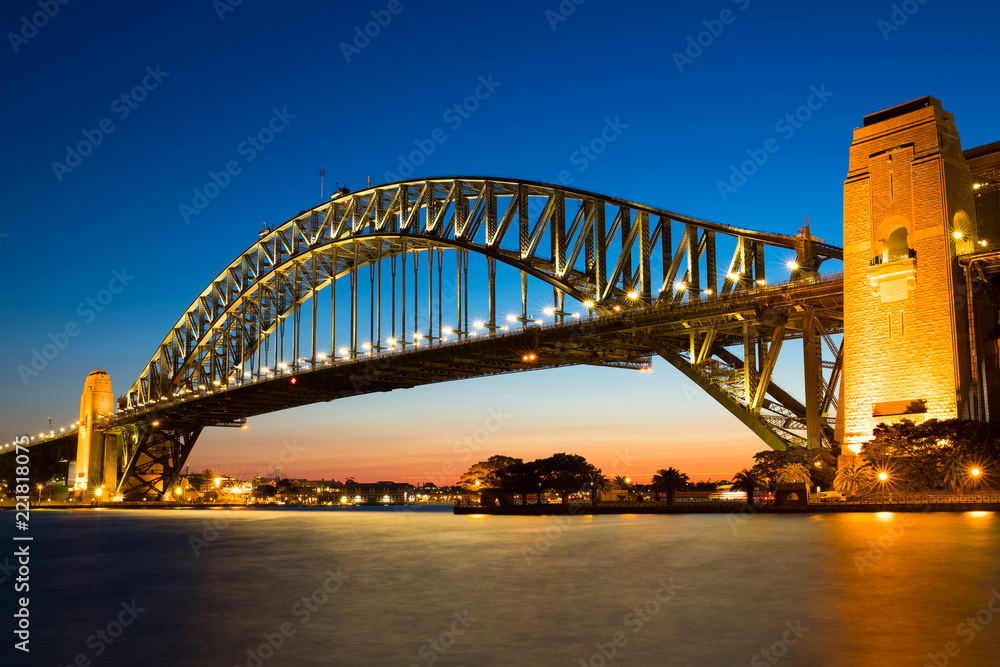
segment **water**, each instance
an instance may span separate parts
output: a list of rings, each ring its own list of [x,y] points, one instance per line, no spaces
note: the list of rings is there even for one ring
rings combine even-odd
[[[996,665],[1000,660],[1000,620],[988,606],[1000,613],[1000,523],[994,513],[788,516],[710,516],[490,517],[453,516],[448,506],[413,509],[289,510],[40,511],[32,513],[31,655],[12,650],[10,613],[5,610],[3,664],[58,665],[82,664],[159,666],[398,665],[915,665]],[[119,635],[108,644],[94,634],[98,629]]]

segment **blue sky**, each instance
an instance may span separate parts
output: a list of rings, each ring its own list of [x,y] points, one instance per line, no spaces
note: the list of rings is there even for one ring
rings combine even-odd
[[[736,226],[794,234],[809,215],[815,235],[841,243],[842,188],[851,136],[864,115],[930,93],[954,114],[965,148],[998,140],[997,90],[989,72],[1000,10],[990,2],[911,2],[770,3],[748,0],[682,4],[581,2],[427,3],[214,2],[80,3],[47,6],[44,2],[6,2],[0,12],[4,104],[0,256],[9,273],[2,309],[0,439],[74,421],[84,378],[94,368],[108,368],[116,392],[125,391],[184,309],[222,268],[255,240],[262,223],[277,224],[320,202],[318,168],[325,165],[327,194],[337,181],[354,189],[387,180],[419,143],[435,147],[412,175],[492,174],[573,185]],[[444,467],[459,468],[498,451],[531,458],[565,450],[581,452],[608,472],[627,449],[627,471],[640,477],[672,464],[697,477],[729,477],[763,446],[735,420],[663,363],[651,375],[592,369],[570,369],[456,383],[311,407],[252,420],[249,432],[207,431],[190,459],[192,467],[265,469],[294,443],[288,475],[429,480]],[[737,189],[720,192],[719,183],[770,138],[780,147]],[[513,415],[478,451],[457,453],[455,446],[500,407]],[[68,326],[76,332],[38,374],[23,379],[17,368]],[[240,170],[197,214],[183,215],[199,190],[233,160]],[[586,157],[579,151],[611,123],[618,133],[603,153]],[[448,111],[478,89],[483,100],[464,117]],[[86,301],[99,298],[118,272],[120,291],[98,310]],[[271,124],[281,128],[266,145],[252,146],[246,139]],[[806,121],[781,124],[820,90]],[[67,155],[81,140],[95,144],[87,156]],[[793,385],[793,367],[778,370]]]

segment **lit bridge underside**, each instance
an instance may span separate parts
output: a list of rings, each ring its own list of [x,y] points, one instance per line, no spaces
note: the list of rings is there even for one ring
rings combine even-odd
[[[841,250],[804,235],[790,236],[739,229],[592,193],[523,181],[463,178],[406,181],[338,195],[262,236],[214,279],[178,320],[120,403],[118,415],[106,424],[106,433],[119,441],[122,455],[117,494],[160,498],[170,489],[204,426],[237,426],[251,416],[337,398],[458,379],[552,367],[587,364],[635,369],[648,367],[653,354],[663,357],[728,409],[774,449],[789,445],[830,446],[841,366],[842,281],[838,274],[819,276],[822,261],[842,258]],[[806,398],[801,402],[772,382],[774,366],[789,339],[801,339]],[[764,270],[784,271],[785,284],[769,284]]]

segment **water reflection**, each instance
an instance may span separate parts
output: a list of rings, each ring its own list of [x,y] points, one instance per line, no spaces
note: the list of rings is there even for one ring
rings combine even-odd
[[[41,550],[33,564],[33,612],[40,617],[37,659],[68,665],[123,600],[136,599],[149,610],[100,658],[100,664],[187,665],[248,665],[285,622],[293,630],[261,665],[569,665],[610,663],[645,665],[933,665],[931,654],[953,665],[991,665],[1000,653],[1000,628],[989,605],[1000,585],[997,515],[993,513],[887,513],[881,514],[543,517],[453,516],[448,508],[383,509],[335,512],[252,510],[237,512],[39,512],[37,544],[73,546]],[[149,646],[171,646],[170,653],[150,652]]]

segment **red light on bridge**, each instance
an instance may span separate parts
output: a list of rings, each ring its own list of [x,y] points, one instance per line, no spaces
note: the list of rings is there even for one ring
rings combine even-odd
[[[294,377],[290,379],[290,383],[293,385],[297,383],[297,378]]]

